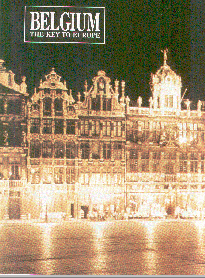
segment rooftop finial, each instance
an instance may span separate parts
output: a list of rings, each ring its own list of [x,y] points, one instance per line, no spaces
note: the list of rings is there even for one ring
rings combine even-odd
[[[166,61],[167,63],[167,58],[168,48],[165,49],[160,51],[163,53],[164,53],[164,66],[167,65]]]

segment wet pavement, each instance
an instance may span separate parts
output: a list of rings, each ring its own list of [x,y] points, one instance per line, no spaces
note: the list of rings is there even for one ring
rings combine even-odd
[[[154,221],[138,220],[98,222],[91,222],[84,220],[71,220],[58,223],[50,223],[6,222],[0,224],[0,273],[5,274],[34,274],[49,275],[53,274],[64,275],[132,275],[205,275],[205,221],[197,220],[158,220]]]

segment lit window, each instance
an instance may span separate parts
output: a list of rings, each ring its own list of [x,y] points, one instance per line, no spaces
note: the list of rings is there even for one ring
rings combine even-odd
[[[94,136],[98,136],[100,133],[100,125],[99,121],[92,121],[92,135]]]
[[[100,146],[98,142],[93,142],[92,147],[92,158],[95,159],[100,159]]]
[[[87,135],[85,136],[89,135],[89,124],[88,120],[82,120],[81,123],[81,135]]]
[[[168,108],[173,108],[173,96],[171,95],[165,95],[165,107]]]
[[[103,136],[111,136],[111,122],[106,121],[104,122],[103,123]]]

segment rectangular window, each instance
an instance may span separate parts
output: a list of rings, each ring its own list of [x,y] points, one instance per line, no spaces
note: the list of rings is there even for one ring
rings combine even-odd
[[[52,143],[51,141],[44,141],[42,144],[42,157],[45,158],[52,158],[53,154],[53,150]]]
[[[41,153],[41,145],[39,141],[31,141],[30,146],[30,157],[33,158],[39,158]]]
[[[133,172],[138,172],[138,160],[136,159],[130,159],[130,171]]]
[[[181,153],[179,156],[179,169],[180,173],[187,173],[187,163],[188,157],[186,153]]]
[[[203,161],[201,161],[201,173],[204,173],[204,169],[205,167],[204,166],[205,162]]]
[[[165,95],[165,107],[169,108],[173,108],[173,96],[171,95]]]
[[[74,159],[76,156],[76,147],[75,143],[71,142],[66,142],[66,158],[70,159]]]
[[[113,123],[114,129],[114,136],[116,137],[120,137],[122,134],[122,123],[120,122],[115,122]]]
[[[51,134],[52,132],[52,120],[50,119],[43,119],[43,133],[46,134]]]
[[[149,160],[148,159],[144,159],[142,160],[141,161],[141,168],[142,172],[149,172]]]
[[[89,143],[81,143],[81,153],[82,151],[81,158],[84,159],[89,159],[90,149]]]
[[[114,146],[114,159],[118,160],[121,159],[122,159],[122,144],[120,143],[115,143]]]
[[[190,170],[193,174],[194,171],[195,173],[198,172],[198,153],[194,152],[192,152],[190,158]]]
[[[106,159],[110,159],[111,157],[111,145],[109,144],[103,144],[103,158]]]
[[[99,111],[100,109],[100,97],[98,94],[95,99],[94,97],[92,100],[92,110]]]
[[[67,126],[66,131],[67,134],[75,134],[75,122],[76,121],[70,120],[65,121],[67,122]]]
[[[154,160],[160,160],[160,152],[153,152],[153,154],[152,155]]]
[[[70,184],[75,182],[75,169],[71,167],[67,167],[66,170],[66,183]]]
[[[180,170],[179,168],[180,173],[187,173],[187,161],[185,160],[180,160],[179,165],[180,163]]]
[[[138,159],[138,150],[135,149],[131,149],[130,152],[130,159]]]
[[[4,100],[2,99],[0,99],[0,114],[4,114]]]
[[[158,172],[158,169],[159,165],[158,161],[154,161],[153,166],[153,171],[154,173]]]
[[[31,183],[34,184],[39,184],[40,182],[40,173],[39,168],[32,168],[31,171]]]
[[[103,111],[111,111],[111,99],[105,99],[107,98],[103,99]]]
[[[63,184],[63,178],[64,168],[62,167],[56,167],[54,170],[54,180],[55,184]]]
[[[92,158],[95,159],[100,159],[100,146],[99,142],[96,142],[96,141],[92,143],[92,150],[91,148],[92,152]]]
[[[51,184],[53,181],[53,168],[49,167],[43,167],[42,170],[42,178],[43,184]]]
[[[142,152],[141,157],[141,159],[149,159],[149,151],[144,151],[146,152]]]
[[[64,115],[63,114],[63,100],[60,98],[56,98],[54,102],[55,115],[58,116]]]
[[[103,136],[111,136],[111,122],[106,121],[104,122],[103,123]]]
[[[40,133],[40,119],[38,118],[32,118],[31,121],[30,132],[33,133]]]
[[[7,104],[7,114],[14,114],[19,115],[21,112],[21,101],[19,100],[9,100]]]
[[[20,179],[19,172],[19,166],[17,165],[12,165],[11,168],[11,174],[12,172],[10,179],[13,180],[19,180]]]
[[[89,135],[89,121],[87,120],[82,120],[81,123],[81,135],[84,136],[82,135],[87,136]]]
[[[64,144],[63,142],[57,141],[56,143],[55,141],[54,148],[54,154],[55,158],[64,158]]]
[[[50,98],[44,98],[43,103],[43,112],[44,116],[51,116],[51,109],[52,99]]]
[[[99,121],[92,121],[92,135],[94,136],[98,136],[100,133],[100,125]]]
[[[64,121],[61,119],[57,119],[59,120],[55,120],[55,134],[63,134],[64,132]]]
[[[198,162],[196,161],[192,161],[191,159],[190,164],[190,170],[192,173],[196,172],[194,173],[198,172]]]

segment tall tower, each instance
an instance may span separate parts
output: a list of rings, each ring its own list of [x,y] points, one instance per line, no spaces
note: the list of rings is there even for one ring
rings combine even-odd
[[[151,74],[151,86],[153,105],[152,109],[156,110],[176,112],[180,110],[181,110],[181,89],[182,85],[181,81],[181,77],[176,74],[170,67],[167,63],[167,54],[168,50],[166,49],[163,51],[164,55],[164,63],[156,73],[157,74]]]

